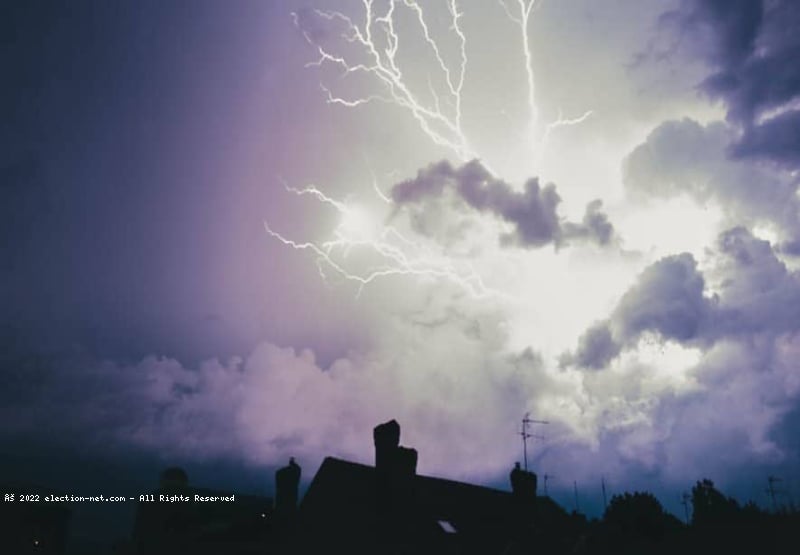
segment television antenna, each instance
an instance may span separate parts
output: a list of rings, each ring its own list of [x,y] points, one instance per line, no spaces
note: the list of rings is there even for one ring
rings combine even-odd
[[[769,495],[772,503],[773,508],[773,512],[777,512],[776,494],[775,483],[783,481],[779,478],[772,475],[768,477],[768,487],[766,491]]]
[[[556,476],[545,474],[544,474],[544,495],[548,497],[548,481]]]
[[[691,495],[685,491],[681,496],[681,504],[683,505],[685,516],[685,521],[688,526],[689,524],[689,511],[688,506],[691,499]]]
[[[523,439],[524,470],[528,471],[527,450],[527,440],[530,438],[543,440],[544,436],[529,433],[528,428],[529,424],[549,424],[549,421],[530,419],[530,412],[526,412],[522,421],[521,430],[519,434]]]

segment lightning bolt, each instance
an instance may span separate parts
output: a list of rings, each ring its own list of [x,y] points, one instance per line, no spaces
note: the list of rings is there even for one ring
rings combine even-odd
[[[377,86],[376,93],[353,96],[342,95],[325,83],[319,83],[327,103],[349,108],[380,102],[398,107],[411,115],[421,130],[433,143],[449,150],[463,161],[479,158],[463,129],[463,104],[465,80],[468,71],[467,38],[461,25],[462,14],[456,0],[446,0],[450,36],[458,47],[454,62],[445,56],[442,42],[432,30],[426,12],[417,0],[386,0],[379,9],[373,0],[361,0],[363,20],[359,22],[342,12],[316,9],[310,13],[331,25],[340,27],[343,42],[336,50],[322,45],[304,28],[297,13],[291,14],[294,25],[317,54],[316,60],[307,63],[306,67],[332,67],[339,70],[341,79],[356,75],[369,77]],[[433,248],[407,237],[394,227],[384,224],[380,231],[354,229],[344,223],[354,217],[354,207],[347,202],[331,198],[314,186],[297,189],[284,185],[287,191],[300,196],[308,196],[331,207],[341,215],[343,221],[334,230],[331,239],[321,242],[300,242],[287,238],[265,222],[266,233],[289,247],[314,253],[321,277],[327,281],[331,273],[358,285],[358,296],[369,283],[390,276],[409,276],[447,281],[456,285],[475,298],[494,296],[508,298],[507,294],[490,289],[470,263],[457,263],[439,247]],[[538,0],[515,0],[498,0],[510,20],[519,26],[522,34],[522,52],[525,63],[529,120],[535,164],[540,160],[552,133],[559,128],[581,124],[593,113],[589,110],[577,118],[563,118],[560,112],[556,120],[540,127],[531,42],[527,31]],[[409,81],[398,59],[401,37],[395,23],[400,10],[411,15],[433,60],[439,90],[429,74],[427,94],[420,95]],[[380,262],[360,271],[347,256],[355,250],[369,253]],[[371,187],[384,204],[394,205],[392,199],[382,192],[373,173]],[[483,165],[493,173],[484,160]]]
[[[535,76],[533,68],[531,48],[529,34],[529,25],[532,13],[537,5],[537,0],[517,0],[517,4],[519,15],[516,15],[504,0],[498,0],[509,19],[520,27],[522,40],[527,86],[527,97],[529,116],[529,130],[531,141],[535,147],[537,166],[546,149],[551,133],[558,128],[580,124],[593,114],[593,110],[588,110],[580,116],[572,118],[563,118],[560,108],[557,119],[545,125],[540,138],[536,137],[539,127],[539,112],[536,100]]]
[[[495,297],[509,298],[506,294],[488,287],[469,261],[460,265],[441,253],[406,236],[393,226],[383,225],[378,233],[361,230],[350,230],[345,222],[357,210],[345,201],[338,200],[330,197],[313,185],[300,189],[290,187],[284,183],[285,190],[299,196],[309,196],[335,209],[342,217],[342,221],[333,232],[333,238],[319,243],[311,241],[300,242],[286,237],[274,229],[265,221],[264,226],[267,233],[285,245],[300,251],[309,251],[316,255],[316,262],[321,277],[327,282],[331,271],[345,280],[358,284],[357,297],[361,294],[365,286],[379,279],[391,276],[412,276],[425,279],[445,280],[455,285],[476,299]],[[362,249],[381,261],[377,264],[361,271],[351,268],[347,257],[353,249]],[[384,201],[391,202],[377,187],[375,182],[375,189]]]
[[[360,63],[351,62],[344,56],[326,49],[311,37],[302,27],[297,13],[291,13],[294,24],[301,32],[305,40],[318,52],[319,58],[306,67],[321,67],[329,63],[341,69],[343,77],[356,73],[365,74],[374,78],[382,90],[382,94],[367,95],[354,98],[346,98],[335,93],[327,86],[321,85],[328,103],[354,107],[377,101],[393,104],[411,113],[421,129],[434,143],[450,150],[463,161],[477,157],[462,128],[462,96],[467,66],[466,39],[459,22],[461,16],[455,0],[448,0],[447,7],[450,15],[451,29],[458,39],[460,47],[460,59],[457,68],[453,68],[445,60],[439,43],[432,34],[423,10],[416,0],[389,0],[387,9],[381,16],[376,13],[373,0],[362,0],[365,20],[361,26],[348,16],[338,11],[313,10],[317,16],[330,22],[337,22],[345,26],[341,37],[349,44],[357,46],[368,61]],[[396,11],[400,3],[414,15],[447,85],[449,111],[442,108],[438,93],[431,87],[433,101],[425,102],[414,92],[397,60],[400,37],[395,27]]]
[[[498,0],[511,21],[519,25],[522,31],[523,51],[527,81],[527,94],[529,114],[532,130],[538,121],[538,109],[535,99],[535,81],[533,69],[530,41],[528,32],[530,17],[537,0],[518,0],[519,16],[515,16],[504,0]]]

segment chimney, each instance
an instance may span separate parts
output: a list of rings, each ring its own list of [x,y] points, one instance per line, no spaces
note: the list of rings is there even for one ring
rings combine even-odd
[[[405,477],[412,477],[416,475],[416,469],[418,454],[416,449],[399,446],[396,450],[395,454],[394,469],[398,476]]]
[[[537,492],[537,474],[520,468],[520,464],[518,461],[510,474],[511,487],[514,498],[524,503],[535,501]]]
[[[380,472],[388,472],[393,462],[394,456],[399,446],[400,430],[399,424],[394,419],[379,425],[374,428],[373,433],[375,452],[375,467]]]
[[[276,471],[275,475],[276,489],[276,498],[275,502],[276,512],[286,515],[292,515],[297,508],[298,490],[301,473],[301,467],[295,462],[294,458],[290,458],[290,461],[288,465]]]
[[[418,455],[416,449],[399,446],[400,430],[400,425],[394,420],[375,426],[373,433],[375,448],[375,469],[377,502],[379,510],[404,511],[409,508],[413,494],[413,487]]]

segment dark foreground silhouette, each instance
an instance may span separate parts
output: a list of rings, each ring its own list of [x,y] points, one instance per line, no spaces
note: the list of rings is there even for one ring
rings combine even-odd
[[[325,459],[300,503],[297,498],[302,469],[294,460],[276,472],[275,499],[193,487],[184,471],[175,467],[163,471],[158,489],[139,499],[131,538],[109,548],[106,553],[153,555],[184,553],[201,554],[278,554],[282,555],[331,554],[488,554],[507,555],[530,554],[707,554],[725,553],[800,554],[800,513],[792,507],[767,512],[750,503],[742,506],[716,489],[710,479],[697,482],[691,493],[692,516],[686,524],[665,511],[654,495],[642,491],[613,496],[602,518],[590,520],[576,512],[569,513],[547,496],[538,495],[536,474],[515,466],[510,473],[510,492],[416,474],[417,451],[400,445],[400,426],[393,420],[374,428],[375,462],[374,467],[329,457]],[[70,512],[67,504],[2,504],[3,553],[68,553],[66,546]]]

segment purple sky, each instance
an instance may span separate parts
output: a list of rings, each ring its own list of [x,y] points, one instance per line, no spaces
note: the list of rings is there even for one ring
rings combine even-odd
[[[0,359],[5,384],[0,399],[3,442],[37,458],[53,447],[141,469],[135,459],[248,469],[256,477],[295,455],[310,478],[326,454],[372,462],[371,427],[392,417],[403,425],[403,443],[419,448],[422,472],[500,486],[521,451],[517,430],[524,413],[550,421],[529,453],[535,471],[556,475],[555,488],[605,479],[617,489],[647,488],[675,498],[702,476],[761,503],[768,473],[782,475],[798,495],[800,408],[800,203],[798,196],[800,137],[799,9],[792,1],[617,1],[600,6],[589,0],[525,2],[394,3],[372,4],[371,25],[362,2],[139,2],[19,3],[1,8],[0,51],[10,87],[2,87],[0,142]],[[25,476],[22,463],[7,463],[6,475]],[[238,483],[228,469],[214,478],[222,485]]]

